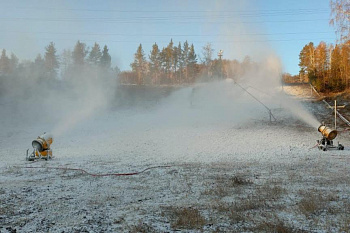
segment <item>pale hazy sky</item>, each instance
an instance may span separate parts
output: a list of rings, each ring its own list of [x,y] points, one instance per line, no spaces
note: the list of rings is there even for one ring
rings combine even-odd
[[[73,49],[77,39],[92,47],[95,41],[102,47],[106,44],[112,57],[112,66],[118,65],[122,70],[129,70],[138,45],[142,43],[146,56],[155,42],[162,48],[167,45],[172,37],[175,45],[186,40],[194,45],[197,55],[201,54],[202,45],[211,42],[215,55],[220,49],[224,50],[224,58],[242,60],[246,55],[250,55],[253,60],[258,60],[268,53],[273,53],[280,57],[285,71],[294,74],[299,73],[298,56],[300,51],[305,44],[311,41],[317,45],[321,40],[327,43],[335,43],[336,37],[334,30],[329,24],[330,13],[329,0],[249,0],[245,1],[237,0],[208,0],[176,1],[158,0],[138,1],[134,0],[122,1],[115,0],[95,1],[82,0],[78,1],[16,0],[10,1],[0,0],[0,49],[5,48],[9,54],[13,52],[21,59],[34,59],[38,53],[43,54],[46,46],[53,40],[60,55],[64,49]]]

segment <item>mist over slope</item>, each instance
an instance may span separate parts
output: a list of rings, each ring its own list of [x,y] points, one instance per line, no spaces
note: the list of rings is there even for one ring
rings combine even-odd
[[[223,80],[213,80],[209,82],[199,82],[189,86],[168,88],[156,87],[152,88],[132,86],[118,86],[117,78],[112,76],[102,76],[94,69],[83,69],[68,80],[59,80],[48,82],[37,81],[33,83],[25,80],[20,80],[7,84],[7,92],[0,99],[2,107],[1,116],[3,124],[45,126],[48,131],[59,137],[67,133],[77,125],[93,117],[98,117],[111,111],[124,111],[128,110],[129,114],[146,114],[149,119],[149,124],[154,124],[154,127],[176,126],[181,127],[196,124],[216,124],[233,125],[253,120],[269,121],[269,110],[273,115],[274,109],[282,107],[312,127],[318,127],[318,121],[297,102],[284,94],[281,88],[281,70],[279,60],[275,57],[271,57],[260,63],[255,63],[251,70],[245,72],[243,76],[238,76]],[[129,122],[131,128],[133,123]]]

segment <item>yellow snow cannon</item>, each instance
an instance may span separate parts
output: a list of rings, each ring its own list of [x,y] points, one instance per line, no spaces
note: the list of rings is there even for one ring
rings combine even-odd
[[[337,146],[333,145],[333,141],[336,137],[338,133],[337,130],[329,128],[330,127],[325,126],[325,124],[323,124],[318,127],[318,131],[322,134],[322,138],[321,140],[317,140],[318,148],[321,150],[325,151],[329,149],[331,149],[344,150],[344,146],[338,142],[338,144]]]
[[[53,138],[51,134],[44,133],[36,139],[32,141],[33,152],[30,154],[28,154],[29,149],[27,150],[26,159],[26,160],[30,161],[34,161],[36,159],[46,159],[44,160],[52,159],[52,151],[50,148],[51,143],[52,145],[53,139]]]
[[[323,136],[324,137],[328,139],[328,140],[332,140],[336,138],[337,134],[337,130],[334,130],[324,125],[320,125],[318,129],[318,130]]]

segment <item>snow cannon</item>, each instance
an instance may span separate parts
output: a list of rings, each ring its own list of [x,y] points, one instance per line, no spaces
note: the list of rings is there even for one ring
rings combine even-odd
[[[51,143],[52,145],[53,139],[53,138],[51,134],[44,133],[36,139],[32,141],[33,152],[30,154],[28,154],[29,148],[27,151],[26,156],[26,160],[30,161],[34,161],[36,159],[46,159],[44,160],[52,159],[52,151],[50,148]]]
[[[337,130],[329,128],[324,123],[318,127],[318,131],[322,134],[322,138],[321,140],[317,140],[317,145],[320,150],[326,151],[330,149],[343,150],[344,150],[344,146],[338,142],[338,145],[334,145],[333,142],[333,141],[336,137],[338,133]]]
[[[318,129],[318,130],[323,136],[324,137],[328,139],[328,140],[332,140],[336,138],[337,134],[337,131],[330,128],[324,125],[320,125]]]

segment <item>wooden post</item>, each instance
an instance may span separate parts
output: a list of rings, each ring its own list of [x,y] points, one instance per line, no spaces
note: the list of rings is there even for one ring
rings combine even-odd
[[[338,112],[338,108],[339,109],[345,108],[345,105],[341,105],[339,106],[338,107],[337,102],[335,99],[334,106],[329,105],[324,99],[323,101],[327,106],[333,110],[334,110],[334,129],[336,129],[337,125],[337,116],[339,116],[342,121],[343,119],[343,123],[344,122],[349,126],[350,126],[350,122],[343,116]]]
[[[310,97],[312,97],[313,90],[312,89],[312,85],[310,83],[310,94],[311,92]]]
[[[334,117],[335,120],[334,123],[335,125],[335,129],[334,127],[335,131],[337,127],[336,121],[337,113],[337,102],[335,99],[334,108],[335,119]]]

